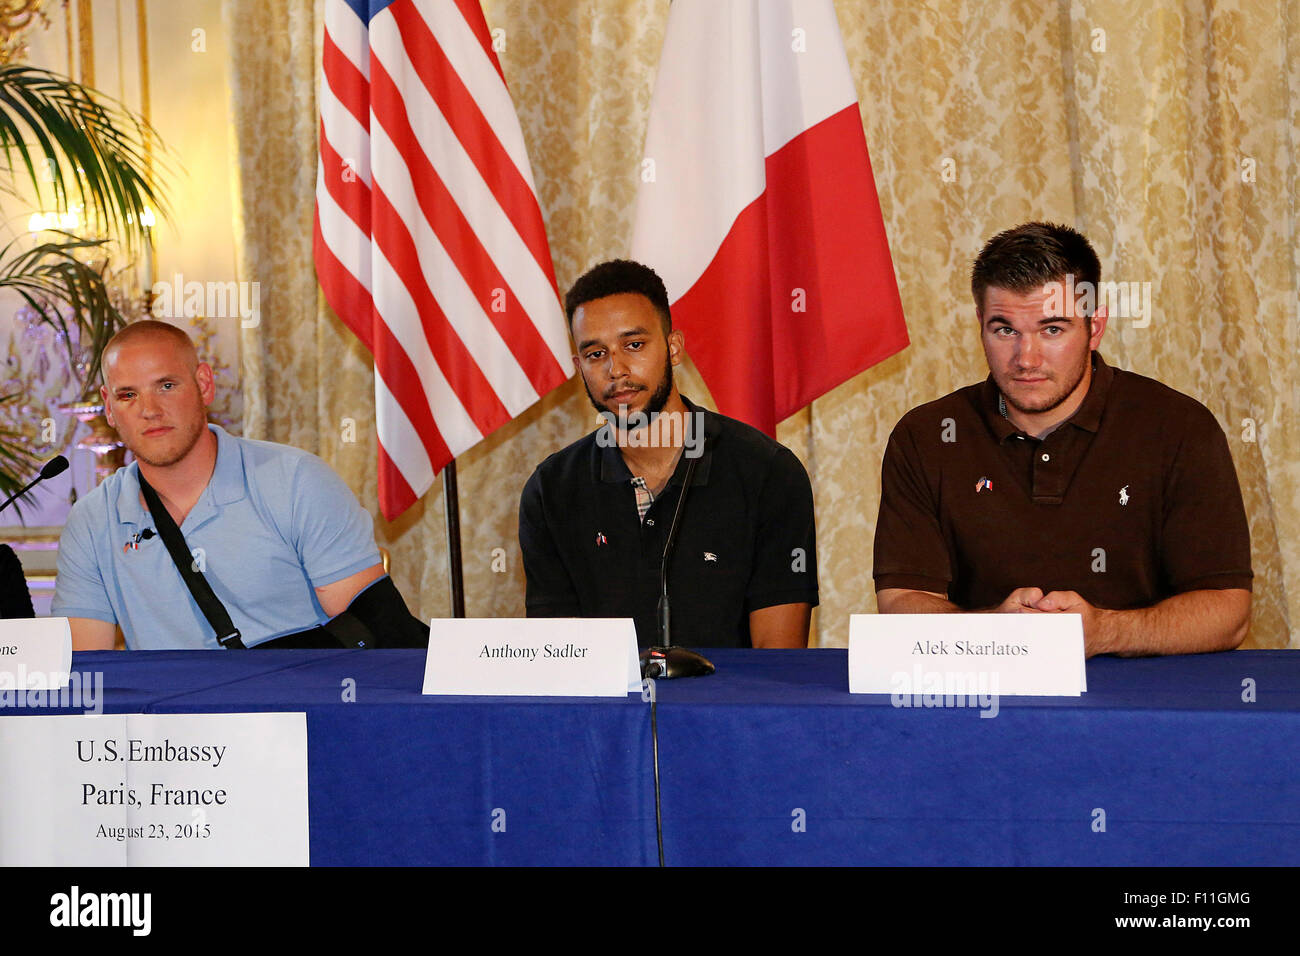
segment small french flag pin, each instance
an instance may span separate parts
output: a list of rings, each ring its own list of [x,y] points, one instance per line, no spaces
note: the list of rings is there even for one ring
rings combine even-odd
[[[606,535],[602,532],[597,532],[595,538],[595,542],[597,546],[602,546],[607,544],[607,539]]]
[[[985,490],[991,491],[993,487],[992,481],[986,477],[981,477],[977,483],[975,489],[977,494]]]

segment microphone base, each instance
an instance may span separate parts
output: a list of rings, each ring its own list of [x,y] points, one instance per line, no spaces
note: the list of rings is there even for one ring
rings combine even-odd
[[[665,647],[656,645],[648,648],[640,653],[641,673],[643,678],[664,679],[705,676],[715,673],[715,665],[698,653],[686,648],[675,646]]]

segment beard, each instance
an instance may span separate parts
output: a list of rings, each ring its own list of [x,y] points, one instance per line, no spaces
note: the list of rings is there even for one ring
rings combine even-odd
[[[673,371],[671,359],[666,357],[664,369],[659,382],[652,393],[645,407],[640,414],[644,416],[644,422],[637,421],[631,430],[649,424],[664,409],[671,394],[673,383]],[[594,409],[607,419],[610,425],[624,431],[629,430],[628,423],[625,418],[626,413],[620,414],[618,409],[626,406],[616,406],[612,408],[595,397],[583,376],[584,388]]]
[[[166,445],[145,451],[135,448],[130,448],[136,459],[152,467],[161,468],[172,466],[185,458],[195,446],[207,428],[206,418],[201,418],[187,426],[177,425]]]
[[[1027,402],[1016,398],[1008,386],[1015,387],[1009,375],[1005,382],[995,380],[1007,405],[1024,414],[1039,414],[1049,412],[1058,407],[1072,395],[1081,382],[1090,364],[1091,356],[1089,352],[1077,368],[1068,373],[1064,384],[1059,384],[1060,380],[1048,379],[1049,384],[1058,385],[1053,390],[1033,401]]]

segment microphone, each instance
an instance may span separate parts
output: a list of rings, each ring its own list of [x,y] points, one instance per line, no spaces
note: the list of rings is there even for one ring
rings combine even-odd
[[[687,648],[671,645],[671,616],[668,589],[668,569],[685,503],[692,481],[694,470],[703,449],[701,441],[700,455],[688,458],[682,489],[666,541],[661,563],[661,585],[658,612],[660,643],[643,651],[640,656],[643,677],[670,679],[681,677],[703,676],[714,673],[715,666],[700,654]]]
[[[141,541],[146,541],[154,537],[158,536],[154,530],[150,528],[148,528],[129,537],[123,547],[124,553],[134,550],[138,550]]]
[[[44,464],[37,480],[43,480],[57,476],[69,468],[69,460],[61,454]]]
[[[68,459],[61,454],[44,463],[38,476],[18,491],[5,500],[0,506],[1,512],[12,503],[41,481],[58,475],[67,470],[69,466]]]

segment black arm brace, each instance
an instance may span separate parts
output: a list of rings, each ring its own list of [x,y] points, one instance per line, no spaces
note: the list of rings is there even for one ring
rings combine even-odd
[[[253,649],[335,648],[425,648],[428,642],[429,627],[410,613],[404,600],[389,576],[385,575],[363,589],[343,612],[318,627],[258,644]]]

